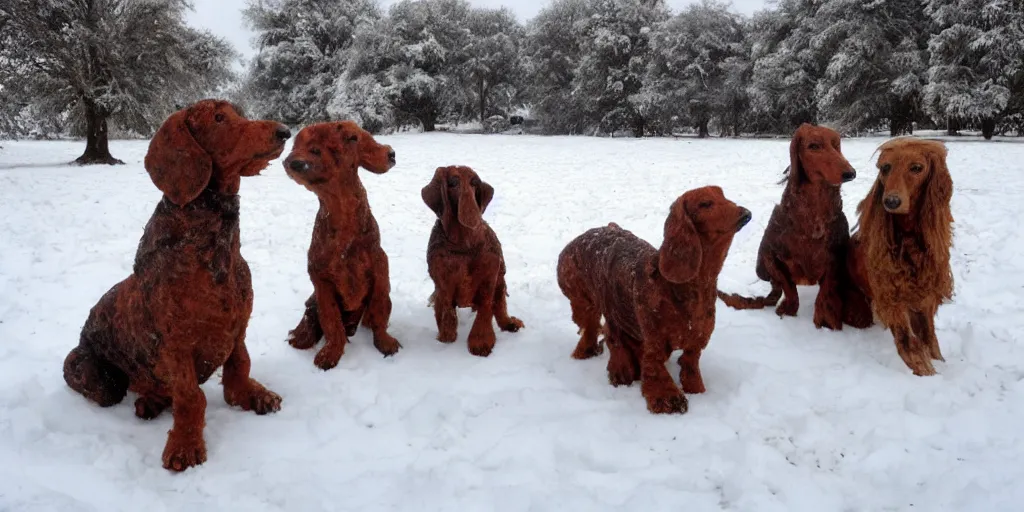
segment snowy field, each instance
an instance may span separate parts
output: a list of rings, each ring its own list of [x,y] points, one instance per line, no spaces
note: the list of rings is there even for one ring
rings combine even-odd
[[[754,274],[754,258],[766,221],[783,188],[776,183],[788,161],[788,140],[649,140],[441,134],[381,136],[397,150],[399,165],[385,176],[362,173],[391,263],[393,311],[390,330],[405,346],[395,358],[382,359],[361,329],[336,369],[325,373],[312,366],[314,352],[293,350],[285,341],[312,289],[304,264],[317,202],[312,194],[287,178],[277,160],[259,177],[242,180],[242,252],[252,268],[256,303],[247,336],[255,377],[284,397],[281,413],[263,417],[230,409],[223,401],[218,377],[206,383],[208,463],[178,475],[162,469],[160,458],[172,415],[148,422],[134,418],[131,395],[119,406],[101,410],[65,386],[61,373],[63,357],[76,343],[88,311],[108,288],[129,274],[140,234],[160,196],[142,168],[145,141],[112,142],[112,152],[128,166],[79,168],[65,165],[82,151],[82,142],[1,142],[0,165],[0,511],[328,510],[575,511],[619,510],[870,511],[1019,511],[1024,495],[1024,258],[1020,224],[1024,207],[1024,143],[950,142],[949,166],[955,182],[954,303],[941,307],[936,326],[946,363],[937,363],[938,377],[915,378],[899,358],[887,330],[820,332],[811,323],[815,288],[802,288],[799,318],[778,319],[772,310],[739,312],[719,304],[717,327],[701,362],[708,393],[691,396],[688,414],[658,417],[648,413],[637,386],[616,389],[607,384],[604,356],[583,362],[569,358],[578,336],[555,280],[556,255],[569,240],[589,228],[615,221],[657,245],[671,200],[690,188],[718,183],[729,198],[753,211],[754,220],[737,235],[719,282],[722,289],[746,293],[768,291]],[[505,246],[511,313],[525,320],[525,331],[500,334],[491,358],[476,358],[465,349],[472,314],[462,310],[459,343],[437,343],[424,250],[434,217],[418,195],[439,164],[472,165],[497,191],[486,216]],[[860,173],[842,192],[849,216],[874,179],[873,152],[883,138],[845,140],[844,152]]]

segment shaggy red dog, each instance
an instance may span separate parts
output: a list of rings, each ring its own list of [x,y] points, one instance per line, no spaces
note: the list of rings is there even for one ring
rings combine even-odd
[[[603,351],[597,340],[603,315],[605,322],[605,337],[611,353],[607,368],[610,383],[616,386],[632,384],[638,377],[642,382],[641,390],[651,413],[677,413],[687,411],[687,400],[674,383],[664,364],[673,350],[682,349],[680,381],[685,393],[701,393],[706,390],[699,369],[699,359],[714,329],[717,280],[735,233],[750,221],[752,213],[725,198],[720,187],[711,186],[688,191],[673,203],[664,227],[664,240],[659,250],[615,224],[589,230],[569,243],[560,254],[558,264],[558,283],[571,305],[573,321],[580,327],[581,337],[573,354],[578,360],[592,357]]]
[[[767,296],[751,298],[719,292],[718,296],[729,306],[738,309],[759,309],[776,304],[784,292],[785,297],[775,310],[779,316],[796,316],[799,306],[796,285],[820,285],[815,305],[814,323],[817,328],[841,329],[844,316],[842,294],[845,259],[849,238],[849,225],[842,208],[840,185],[855,178],[856,173],[841,152],[839,134],[834,130],[805,123],[796,130],[790,145],[790,165],[785,171],[787,183],[780,204],[774,208],[760,245],[756,262],[756,274],[761,280],[770,281],[771,291]]]
[[[468,337],[468,348],[473,355],[487,357],[492,351],[496,340],[492,319],[496,319],[502,331],[515,332],[524,327],[523,321],[508,315],[507,306],[506,268],[501,245],[496,235],[481,216],[494,195],[494,188],[481,180],[471,168],[463,166],[438,167],[431,182],[420,191],[423,201],[438,217],[430,236],[427,252],[428,271],[435,285],[435,290],[431,297],[439,333],[438,340],[449,344],[456,340],[458,323],[456,307],[471,307],[477,314]]]
[[[390,298],[389,261],[381,246],[378,224],[371,212],[366,192],[357,173],[360,167],[381,175],[395,166],[395,153],[390,146],[378,144],[370,134],[351,121],[310,125],[299,132],[291,152],[284,162],[285,171],[292,179],[317,195],[320,205],[315,221],[308,256],[308,270],[315,292],[306,302],[306,312],[296,328],[289,333],[289,344],[298,349],[311,349],[323,336],[327,341],[313,361],[323,371],[335,367],[343,354],[349,337],[354,335],[360,323],[372,330],[374,346],[386,357],[395,354],[402,345],[387,332],[392,306]]]
[[[898,353],[916,376],[935,375],[932,359],[943,360],[935,332],[934,319],[938,306],[952,298],[954,283],[949,261],[952,238],[952,218],[950,207],[953,185],[946,163],[947,150],[941,142],[912,138],[897,138],[882,144],[877,164],[879,174],[869,194],[858,206],[859,229],[853,236],[849,266],[854,284],[847,299],[850,311],[859,311],[858,317],[870,316],[871,308],[892,332]]]
[[[244,341],[253,301],[250,271],[240,252],[238,194],[241,176],[254,176],[281,153],[290,133],[286,127],[272,121],[248,121],[228,102],[205,100],[170,116],[152,139],[144,165],[155,185],[164,193],[145,229],[136,254],[133,274],[110,289],[90,312],[77,347],[65,358],[64,371],[65,382],[72,388],[104,408],[119,403],[130,389],[140,395],[134,404],[138,418],[153,419],[169,406],[173,408],[173,424],[162,457],[164,467],[178,471],[203,463],[207,458],[204,437],[206,398],[200,387],[222,364],[225,402],[261,414],[278,411],[282,399],[250,377],[250,360]]]

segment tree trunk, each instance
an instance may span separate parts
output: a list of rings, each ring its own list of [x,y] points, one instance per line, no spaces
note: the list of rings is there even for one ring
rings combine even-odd
[[[709,138],[709,130],[708,128],[709,120],[705,119],[701,119],[703,120],[698,121],[698,138]]]
[[[996,124],[994,119],[990,118],[983,118],[981,123],[982,127],[982,134],[985,140],[991,140],[994,134]]]
[[[436,115],[432,113],[421,116],[420,120],[423,127],[423,132],[432,132],[436,130]]]
[[[479,99],[480,119],[482,126],[486,116],[485,112],[486,108],[486,96],[485,81],[482,77],[479,81]]]
[[[100,109],[91,101],[86,100],[84,104],[87,129],[86,134],[86,141],[87,145],[85,151],[75,162],[80,165],[101,164],[116,165],[125,163],[113,157],[109,151],[108,141],[107,114]]]
[[[635,116],[632,125],[632,129],[634,137],[638,138],[642,138],[645,134],[646,129],[645,128],[645,119],[641,116]]]
[[[947,136],[955,136],[959,135],[960,124],[958,119],[950,116],[946,120]]]

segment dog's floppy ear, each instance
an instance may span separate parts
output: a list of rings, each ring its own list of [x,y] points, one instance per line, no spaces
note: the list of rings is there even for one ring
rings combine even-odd
[[[800,162],[800,153],[803,141],[803,134],[805,127],[809,127],[808,123],[802,123],[795,132],[791,140],[790,149],[790,153],[789,180],[799,183],[806,179],[804,171]]]
[[[700,268],[702,255],[702,246],[696,228],[680,200],[672,208],[664,228],[664,239],[658,254],[658,270],[668,281],[678,284],[688,282],[695,278]]]
[[[442,217],[445,211],[448,207],[446,184],[446,170],[443,166],[436,169],[435,174],[431,182],[421,189],[421,196],[424,202],[438,217]]]
[[[485,212],[488,205],[493,198],[494,192],[494,188],[490,185],[482,180],[481,179],[476,189],[476,199],[482,215]]]
[[[952,179],[946,164],[947,149],[943,146],[937,143],[935,148],[929,148],[927,156],[930,168],[929,175],[922,196],[922,203],[920,209],[922,228],[925,234],[926,243],[934,243],[937,247],[927,247],[931,251],[948,251],[952,236],[950,202],[953,190]]]
[[[210,155],[196,142],[187,125],[186,121],[188,110],[180,110],[173,114],[164,122],[151,141],[144,162],[145,168],[156,186],[174,204],[182,206],[194,200],[208,185],[212,174],[212,161]]]

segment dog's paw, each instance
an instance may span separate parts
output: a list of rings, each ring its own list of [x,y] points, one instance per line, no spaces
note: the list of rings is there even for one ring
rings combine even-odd
[[[323,370],[329,370],[337,366],[341,358],[342,354],[326,350],[326,347],[318,352],[314,359],[314,365]]]
[[[373,342],[374,345],[377,350],[386,357],[392,356],[398,352],[403,346],[393,337],[386,334],[375,336]]]
[[[501,330],[506,332],[510,332],[514,333],[525,327],[524,323],[519,319],[515,317],[510,317],[508,322],[500,326]]]
[[[138,418],[146,420],[151,420],[156,418],[172,404],[169,398],[153,396],[140,396],[135,402],[135,414]]]
[[[179,438],[172,430],[162,456],[163,467],[169,470],[179,472],[204,463],[207,459],[206,449],[205,444],[201,437],[195,438]]]

